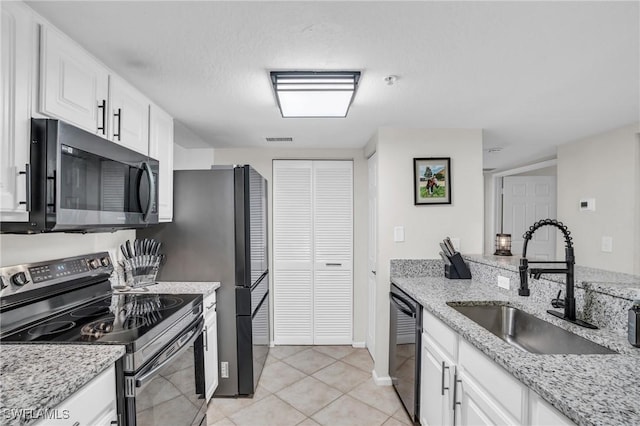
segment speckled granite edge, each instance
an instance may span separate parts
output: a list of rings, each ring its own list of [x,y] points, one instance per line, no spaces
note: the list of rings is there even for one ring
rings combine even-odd
[[[5,413],[12,409],[38,410],[55,408],[111,365],[125,354],[125,347],[120,345],[95,345],[1,344],[0,349],[0,413],[3,425],[13,426],[31,424],[35,421],[22,418],[6,418]]]
[[[430,312],[449,326],[475,347],[484,353],[572,420],[581,425],[640,424],[640,386],[636,383],[640,373],[640,350],[630,346],[626,340],[626,336],[606,330],[586,330],[546,314],[546,307],[534,302],[529,298],[514,296],[508,291],[488,286],[475,280],[449,280],[442,277],[420,277],[416,278],[392,277],[392,281],[416,300]],[[475,301],[483,303],[490,301],[501,301],[509,303],[572,332],[621,352],[621,355],[541,355],[526,353],[508,344],[447,305],[446,301]],[[595,376],[606,380],[594,380]]]
[[[136,293],[173,294],[201,294],[205,297],[211,294],[220,287],[220,282],[172,282],[166,281],[164,282],[157,282],[156,284],[147,286],[141,289],[135,289],[122,292],[127,293],[133,292]]]
[[[628,300],[632,300],[640,298],[640,276],[636,275],[611,271],[576,265],[575,268],[575,277],[576,287],[590,289],[597,292],[615,297],[624,298]],[[516,256],[509,257],[489,255],[462,255],[467,261],[489,266],[513,272],[518,272],[518,269],[520,257]],[[565,275],[545,275],[545,280],[555,282],[564,283]]]
[[[429,276],[442,276],[444,272],[444,262],[440,259],[390,259],[390,276],[402,277]]]

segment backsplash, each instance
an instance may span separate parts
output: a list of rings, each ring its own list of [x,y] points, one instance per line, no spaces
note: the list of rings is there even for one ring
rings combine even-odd
[[[576,266],[576,277],[575,296],[578,316],[603,328],[620,333],[626,333],[628,311],[634,299],[640,299],[640,276]],[[498,275],[510,280],[510,290],[498,289],[518,297],[519,278],[518,267],[519,258],[502,258],[494,256],[462,256],[469,265],[473,280],[497,288]],[[391,276],[400,277],[443,276],[443,262],[439,259],[392,259],[390,263]],[[530,297],[522,297],[522,301],[545,305],[552,309],[550,302],[562,290],[562,298],[565,290],[564,275],[548,277],[553,279],[529,279]]]

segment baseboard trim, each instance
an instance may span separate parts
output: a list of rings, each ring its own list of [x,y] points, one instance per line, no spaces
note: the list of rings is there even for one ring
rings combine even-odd
[[[357,348],[366,348],[366,342],[352,342],[352,347]]]
[[[374,369],[373,371],[372,369],[372,377],[374,381],[375,384],[379,386],[390,386],[392,385],[392,381],[390,377],[391,376],[385,376],[379,377]]]

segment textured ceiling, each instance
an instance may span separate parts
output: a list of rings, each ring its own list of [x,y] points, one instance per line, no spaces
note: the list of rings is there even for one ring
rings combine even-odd
[[[265,137],[293,136],[292,147],[361,148],[380,126],[485,129],[484,148],[503,147],[501,152],[485,155],[485,168],[505,168],[553,156],[558,144],[635,122],[640,114],[640,35],[639,2],[260,2],[49,1],[27,3],[155,101],[208,144],[215,147],[268,147]],[[281,119],[269,82],[268,70],[333,70],[338,69],[361,70],[364,76],[347,119]],[[387,86],[383,77],[392,74],[399,76],[396,85]]]

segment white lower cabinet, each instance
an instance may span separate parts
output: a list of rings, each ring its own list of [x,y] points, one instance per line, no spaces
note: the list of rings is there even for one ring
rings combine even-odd
[[[118,424],[118,420],[116,400],[116,388],[115,367],[111,366],[55,408],[50,414],[55,414],[55,418],[39,420],[33,426],[61,425],[88,426],[109,426]]]
[[[420,419],[422,424],[432,426],[451,425],[453,420],[452,401],[452,389],[454,362],[440,350],[427,334],[423,334],[422,339],[421,390],[420,413]]]
[[[206,401],[208,403],[218,385],[218,361],[217,338],[217,324],[216,301],[216,292],[204,299],[205,331],[204,363],[205,375],[205,389]]]
[[[452,425],[456,426],[479,425],[573,425],[572,421],[543,400],[539,396],[484,354],[427,311],[423,311],[423,318],[420,419],[423,426]]]
[[[560,426],[565,426],[574,425],[574,423],[560,412],[545,401],[536,393],[530,390],[529,399],[529,410],[530,420],[529,424],[532,426],[545,426],[549,425]]]

